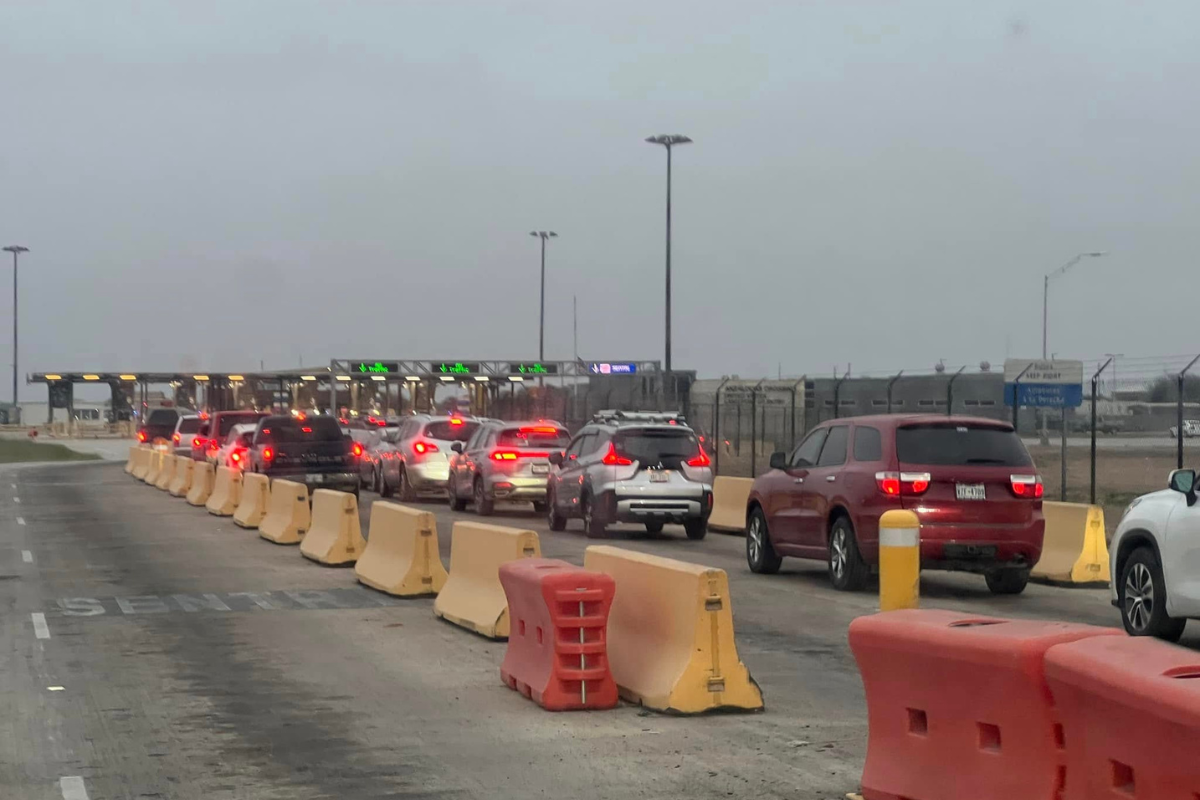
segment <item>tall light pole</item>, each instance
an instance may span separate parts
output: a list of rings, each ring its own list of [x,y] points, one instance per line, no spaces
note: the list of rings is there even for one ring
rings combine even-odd
[[[552,231],[531,231],[529,236],[540,238],[541,242],[541,263],[539,341],[539,362],[544,361],[544,331],[545,309],[545,266],[546,242],[548,238],[555,238],[559,235]]]
[[[1048,354],[1047,350],[1048,328],[1048,292],[1050,281],[1055,278],[1060,277],[1085,258],[1096,258],[1105,256],[1107,251],[1096,251],[1092,252],[1081,252],[1053,271],[1044,276],[1043,295],[1043,322],[1042,355],[1043,361],[1047,360]],[[1045,412],[1040,415],[1042,420],[1040,440],[1043,445],[1048,444],[1048,432]]]
[[[672,146],[693,143],[689,137],[677,134],[664,134],[645,138],[646,142],[664,146],[667,156],[666,224],[665,289],[665,353],[664,364],[666,380],[671,383],[671,397],[675,396],[672,378],[671,337],[671,194]]]
[[[29,252],[28,248],[17,245],[10,245],[1,249],[12,254],[13,260],[13,357],[12,392],[13,414],[20,415],[17,408],[18,400],[18,258],[21,253]],[[9,419],[10,423],[15,420]]]

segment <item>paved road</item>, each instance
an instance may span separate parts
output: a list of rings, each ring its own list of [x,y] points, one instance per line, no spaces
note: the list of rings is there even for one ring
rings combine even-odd
[[[0,715],[11,724],[0,727],[0,797],[39,800],[86,797],[98,799],[322,798],[695,797],[838,798],[856,786],[865,752],[866,724],[862,688],[844,638],[849,620],[874,608],[873,596],[834,593],[819,567],[790,563],[778,577],[752,576],[744,565],[741,539],[714,534],[698,544],[673,531],[652,539],[623,540],[625,546],[725,568],[730,574],[739,653],[765,691],[765,713],[676,719],[625,706],[611,712],[547,714],[502,685],[497,674],[504,647],[433,619],[430,600],[397,601],[357,585],[351,570],[326,568],[129,478],[116,463],[84,463],[0,468],[0,595],[6,612],[0,630]],[[1034,587],[1019,598],[992,598],[979,578],[933,574],[922,582],[927,604],[971,612],[1115,623],[1105,592]],[[574,522],[566,533],[552,533],[525,511],[501,511],[497,520],[538,530],[545,555],[580,562],[587,542]],[[437,504],[442,557],[447,560],[453,513]],[[363,494],[364,527],[372,495]]]

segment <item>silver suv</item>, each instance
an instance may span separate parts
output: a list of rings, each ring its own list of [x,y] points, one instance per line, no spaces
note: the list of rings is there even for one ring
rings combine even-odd
[[[644,524],[648,533],[658,533],[667,522],[683,524],[690,540],[704,539],[712,506],[712,473],[709,459],[696,435],[681,415],[650,412],[603,411],[577,433],[563,453],[551,453],[547,503],[548,524],[552,531],[564,530],[567,519],[581,517],[588,537],[602,537],[608,524],[627,522]]]
[[[562,450],[571,438],[568,430],[557,422],[541,420],[524,422],[487,421],[483,422],[466,444],[455,442],[450,446],[455,455],[450,459],[447,493],[452,510],[462,510],[469,501],[473,502],[477,513],[484,516],[491,514],[497,501],[532,502],[536,512],[545,513],[550,453]]]
[[[411,502],[421,495],[445,496],[446,485],[449,474],[449,458],[452,454],[451,445],[455,442],[467,442],[480,424],[476,419],[459,416],[433,416],[421,414],[406,418],[392,438],[394,438],[394,457],[385,464],[383,479],[391,486],[395,486],[400,501]],[[395,471],[394,480],[388,475]]]

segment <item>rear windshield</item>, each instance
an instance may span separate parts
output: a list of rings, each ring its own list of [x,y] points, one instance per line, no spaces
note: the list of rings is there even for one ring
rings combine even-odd
[[[498,435],[497,444],[504,447],[532,447],[556,449],[563,449],[569,443],[570,437],[567,431],[547,426],[546,428],[538,427],[531,428],[527,427],[502,430]]]
[[[424,434],[427,438],[451,442],[458,441],[465,442],[470,438],[478,426],[478,423],[464,420],[455,424],[448,420],[427,423]]]
[[[196,433],[200,428],[202,420],[198,417],[185,417],[180,420],[178,426],[178,432],[183,433]]]
[[[269,436],[275,441],[282,443],[320,441],[324,442],[345,441],[346,437],[335,419],[327,416],[320,416],[301,421],[289,418],[283,418],[278,421],[272,420],[270,424],[264,426],[264,430],[270,430]]]
[[[614,446],[618,453],[639,463],[642,467],[653,466],[661,463],[665,468],[678,469],[681,461],[697,455],[700,451],[699,441],[692,431],[684,429],[645,429],[632,431],[617,432],[614,437]]]
[[[169,425],[174,426],[177,421],[179,415],[177,411],[173,409],[156,409],[151,411],[147,419],[147,424],[158,425]]]
[[[947,424],[899,427],[896,432],[897,461],[907,464],[928,465],[966,465],[1018,467],[1032,466],[1032,461],[1026,449],[1015,432],[988,427]]]
[[[222,413],[219,418],[219,427],[218,436],[222,437],[228,434],[232,430],[235,425],[256,422],[264,415],[256,412],[248,412],[244,413]]]

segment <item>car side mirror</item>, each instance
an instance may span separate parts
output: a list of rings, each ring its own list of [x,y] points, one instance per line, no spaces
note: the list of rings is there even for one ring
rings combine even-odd
[[[451,450],[456,453],[463,453],[463,446],[462,442],[457,441],[452,443]]]
[[[549,463],[555,466],[561,466],[563,462],[563,453],[559,451],[554,451],[549,454],[548,459]]]
[[[770,455],[769,465],[771,469],[780,470],[785,470],[787,467],[787,454],[784,452],[774,452]]]
[[[1189,506],[1194,504],[1196,500],[1195,488],[1196,478],[1196,471],[1193,469],[1176,469],[1171,472],[1169,476],[1169,488],[1185,495]]]

